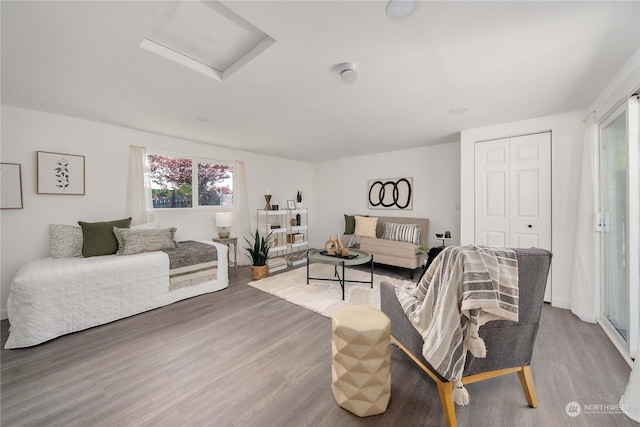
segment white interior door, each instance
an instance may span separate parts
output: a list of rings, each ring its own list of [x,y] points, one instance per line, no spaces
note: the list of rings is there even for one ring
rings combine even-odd
[[[510,193],[511,197],[510,222],[510,234],[509,245],[513,247],[536,247],[551,250],[551,149],[550,132],[536,134],[510,138],[510,166],[511,180]]]
[[[491,246],[502,247],[509,247],[510,221],[509,217],[510,203],[510,172],[509,168],[510,158],[509,147],[510,149],[509,138],[479,143],[475,145],[475,187],[475,243]]]
[[[536,247],[551,250],[551,132],[534,134],[475,143],[475,244],[503,247]],[[544,299],[549,301],[551,297],[551,287],[549,283]]]

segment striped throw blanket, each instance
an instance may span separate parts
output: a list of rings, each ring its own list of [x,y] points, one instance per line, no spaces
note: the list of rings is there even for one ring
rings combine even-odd
[[[518,321],[518,272],[516,255],[512,250],[477,246],[446,247],[434,260],[417,286],[412,288],[396,288],[396,294],[407,316],[424,339],[423,354],[426,361],[444,378],[457,383],[454,392],[454,401],[458,404],[468,404],[468,394],[461,382],[467,350],[477,357],[486,357],[485,344],[478,335],[478,328],[489,321],[498,319]]]
[[[217,252],[216,247],[210,244],[193,241],[178,242],[178,246],[174,249],[163,250],[169,256],[170,266],[169,274],[170,284],[169,290],[174,291],[185,287],[192,286],[217,279]]]

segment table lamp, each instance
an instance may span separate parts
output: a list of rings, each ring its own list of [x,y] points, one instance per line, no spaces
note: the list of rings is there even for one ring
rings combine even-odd
[[[219,238],[225,239],[229,237],[230,233],[227,227],[232,226],[232,212],[216,212],[216,225],[218,229],[218,234]]]

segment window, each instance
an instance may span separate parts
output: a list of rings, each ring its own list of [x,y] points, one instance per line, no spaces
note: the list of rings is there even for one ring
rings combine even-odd
[[[233,199],[233,167],[220,161],[202,160],[176,157],[158,154],[149,154],[148,157],[152,187],[153,208],[190,208],[194,206],[194,200],[197,200],[197,206],[231,206]]]

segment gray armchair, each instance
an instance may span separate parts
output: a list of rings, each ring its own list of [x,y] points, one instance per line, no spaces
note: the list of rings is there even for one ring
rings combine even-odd
[[[480,328],[479,333],[487,346],[487,358],[476,358],[469,353],[466,359],[462,383],[467,384],[511,373],[518,373],[524,393],[529,405],[535,408],[538,404],[532,379],[530,365],[541,312],[546,284],[552,256],[551,252],[539,248],[521,249],[515,250],[518,261],[519,291],[519,322],[501,321],[489,322]],[[456,426],[456,418],[452,393],[455,383],[447,381],[436,372],[422,356],[423,339],[407,318],[395,294],[395,286],[387,282],[381,282],[381,309],[391,320],[392,343],[398,346],[403,351],[436,382],[447,426]]]

